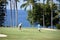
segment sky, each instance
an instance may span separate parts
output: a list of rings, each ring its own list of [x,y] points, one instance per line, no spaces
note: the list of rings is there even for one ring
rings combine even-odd
[[[23,9],[19,7],[25,2],[23,0],[19,0],[21,1],[17,3],[18,9],[19,10],[23,10]],[[8,1],[8,3],[6,7],[8,8],[6,9],[10,9],[10,1]],[[14,7],[13,4],[14,6],[13,0],[12,1],[12,10]],[[56,3],[57,3],[56,0],[53,1]],[[29,7],[29,5],[27,9],[31,8]],[[43,0],[39,1],[42,2],[43,2]]]

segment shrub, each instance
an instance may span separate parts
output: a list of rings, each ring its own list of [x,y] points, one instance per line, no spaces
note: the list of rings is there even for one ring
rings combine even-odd
[[[60,24],[57,24],[56,27],[58,29],[60,29]]]

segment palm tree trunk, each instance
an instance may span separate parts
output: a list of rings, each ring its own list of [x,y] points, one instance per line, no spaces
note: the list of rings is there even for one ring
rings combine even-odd
[[[51,4],[51,28],[53,28],[53,11],[52,7],[54,6],[52,6],[53,4],[53,0],[51,0],[52,4]]]
[[[10,24],[12,28],[12,4],[11,0],[10,1],[10,9],[11,15]]]
[[[13,25],[15,26],[15,0],[14,1],[14,21]]]
[[[45,21],[44,18],[45,20],[44,15],[44,9],[43,11],[43,26],[45,29]],[[43,4],[44,6],[44,1],[46,0],[43,0]]]
[[[15,0],[16,6],[16,26],[18,26],[18,11],[17,4],[17,0]]]
[[[6,2],[7,2],[7,0],[4,1],[4,4],[5,4],[5,10],[4,10],[6,14]],[[5,25],[7,25],[5,24]],[[6,27],[6,26],[5,27]]]

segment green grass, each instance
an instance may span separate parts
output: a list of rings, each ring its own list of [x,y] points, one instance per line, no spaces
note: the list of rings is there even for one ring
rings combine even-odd
[[[23,28],[21,31],[17,28],[0,28],[0,34],[4,34],[8,35],[8,37],[2,38],[0,38],[0,40],[60,40],[60,31],[51,31],[45,30],[41,30],[41,32],[40,32],[35,28]]]

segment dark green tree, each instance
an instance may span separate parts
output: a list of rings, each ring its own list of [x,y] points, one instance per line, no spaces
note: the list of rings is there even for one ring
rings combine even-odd
[[[45,13],[46,13],[45,16],[45,21],[46,19],[45,24],[47,26],[51,26],[51,10],[50,5],[46,5],[45,10],[46,10]],[[58,22],[58,13],[54,11],[58,8],[57,7],[54,3],[53,6],[52,11],[53,9],[52,13],[53,11],[53,25],[56,25]]]
[[[6,0],[0,0],[0,26],[3,26],[3,24],[5,20],[4,17],[5,19],[6,7],[6,2],[7,4]]]
[[[42,26],[43,24],[42,25],[43,19],[43,13],[42,15],[43,11],[43,8],[42,10],[41,4],[35,4],[34,7],[34,14],[30,9],[28,12],[28,20],[29,20],[31,24],[35,24],[37,22],[41,24]]]
[[[44,22],[46,27],[51,26],[51,23],[53,23],[53,26],[57,24],[59,19],[58,19],[58,13],[54,11],[57,10],[57,6],[54,3],[50,5],[50,1],[52,2],[51,0],[47,0],[47,1],[45,5],[44,3],[34,3],[34,5],[32,10],[28,10],[28,19],[31,24],[34,25],[35,23],[37,23],[37,22],[40,23],[43,26],[43,15],[44,15]],[[22,5],[21,7],[26,7],[27,2],[26,4]],[[53,17],[53,20],[50,19]],[[53,16],[51,15],[53,13]],[[52,7],[51,6],[52,6]],[[52,22],[51,22],[52,21]]]
[[[51,10],[50,5],[46,4],[45,5],[43,8],[43,4],[35,4],[34,7],[34,14],[33,12],[29,10],[28,13],[28,20],[29,20],[31,24],[33,24],[37,22],[41,24],[42,26],[43,24],[43,11],[44,9],[44,13],[45,19],[44,17],[45,23],[45,25],[46,27],[51,26]],[[54,11],[58,8],[57,7],[54,3],[53,5],[53,9],[52,7],[53,11],[53,25],[56,25],[57,24],[59,19],[58,18],[58,13]]]

